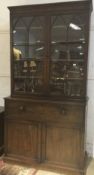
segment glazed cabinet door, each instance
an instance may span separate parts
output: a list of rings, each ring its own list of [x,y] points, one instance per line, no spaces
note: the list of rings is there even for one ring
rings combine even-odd
[[[12,91],[17,94],[36,94],[43,92],[44,84],[43,86],[44,76],[44,67],[43,67],[45,60],[45,42],[44,21],[45,21],[43,16],[29,16],[25,17],[25,16],[20,17],[18,16],[19,17],[14,17],[12,23],[12,48],[12,82],[13,88],[12,86]]]
[[[27,122],[17,122],[12,120],[8,120],[6,121],[5,130],[5,152],[7,155],[7,156],[12,158],[13,157],[21,159],[23,161],[24,161],[28,160],[32,162],[33,161],[39,161],[39,154],[38,150],[39,146],[39,133],[38,131],[39,127],[38,123],[34,122],[29,123]]]
[[[84,149],[82,146],[83,142],[82,137],[83,139],[83,134],[79,128],[64,126],[63,126],[60,124],[53,124],[49,123],[51,124],[46,124],[44,127],[44,133],[46,134],[43,134],[43,149],[42,160],[45,164],[57,166],[73,168],[73,169],[82,168],[83,164],[84,156],[84,154],[82,156],[82,152],[84,153]]]
[[[87,16],[82,14],[81,15],[75,14],[76,15],[70,14],[68,15],[55,15],[51,17],[51,35],[50,46],[51,51],[50,60],[50,84],[50,94],[55,96],[59,95],[60,96],[82,98],[85,94],[85,78],[86,62],[86,58],[87,60],[85,53],[87,45],[88,40],[85,31],[87,26],[86,23]]]

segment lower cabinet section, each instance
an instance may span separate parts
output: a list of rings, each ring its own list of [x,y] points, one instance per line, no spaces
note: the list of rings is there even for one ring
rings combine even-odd
[[[11,157],[13,159],[18,159],[22,161],[23,162],[30,162],[28,161],[39,163],[43,163],[50,166],[71,168],[75,170],[82,169],[84,154],[83,154],[82,153],[82,148],[83,138],[81,141],[81,136],[83,136],[82,130],[79,128],[72,128],[61,126],[60,124],[56,124],[32,122],[17,122],[14,120],[8,120],[7,118],[6,123],[6,139],[5,137],[6,142],[5,153],[7,157]],[[84,149],[83,148],[83,153],[84,153]]]
[[[41,102],[38,107],[38,103],[29,102],[26,108],[26,100],[24,104],[23,103],[24,109],[21,104],[20,108],[20,101],[16,101],[13,105],[13,101],[7,100],[6,104],[5,119],[5,159],[10,160],[23,162],[25,163],[41,165],[44,167],[47,167],[59,169],[68,170],[71,172],[69,175],[83,175],[85,154],[84,147],[84,105],[80,104],[71,103],[65,104],[54,104],[43,103],[43,107]],[[63,108],[63,111],[59,110]],[[13,110],[11,104],[12,102]],[[15,113],[12,111],[15,110]],[[48,117],[47,119],[47,115],[49,115]],[[31,104],[31,109],[30,107]],[[38,113],[37,111],[38,108]],[[55,116],[55,121],[54,119]]]

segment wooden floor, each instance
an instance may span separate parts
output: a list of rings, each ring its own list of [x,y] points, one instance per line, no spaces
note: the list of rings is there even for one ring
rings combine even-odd
[[[42,170],[38,168],[37,169],[30,167],[20,166],[12,164],[11,163],[6,165],[1,159],[0,164],[0,175],[67,175],[65,172],[65,174],[53,172],[51,171]],[[86,175],[94,175],[94,159],[92,160],[90,160],[88,164]],[[6,168],[3,167],[7,166],[6,167]]]

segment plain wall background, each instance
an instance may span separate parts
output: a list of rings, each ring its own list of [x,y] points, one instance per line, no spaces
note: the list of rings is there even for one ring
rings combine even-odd
[[[10,6],[30,4],[49,3],[59,2],[68,1],[72,1],[70,0],[19,0],[4,0],[0,1],[0,105],[3,106],[4,106],[4,97],[6,97],[10,95],[10,45],[9,24],[9,11],[7,7]],[[87,94],[89,98],[86,115],[87,115],[86,128],[87,128],[86,137],[86,149],[89,155],[94,157],[94,57],[93,59],[94,55],[94,13],[93,11],[91,17],[90,36],[89,57],[88,79],[87,90]],[[94,7],[93,8],[94,10]]]

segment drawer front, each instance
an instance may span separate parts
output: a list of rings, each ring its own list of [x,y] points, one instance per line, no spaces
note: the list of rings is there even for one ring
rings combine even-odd
[[[83,121],[84,115],[84,105],[79,104],[77,105],[76,103],[76,105],[72,103],[68,104],[59,103],[48,103],[38,102],[34,102],[28,101],[30,102],[24,101],[7,101],[6,106],[6,116],[10,118],[16,117],[16,118],[29,120],[46,121],[62,122],[77,123],[81,123]]]

